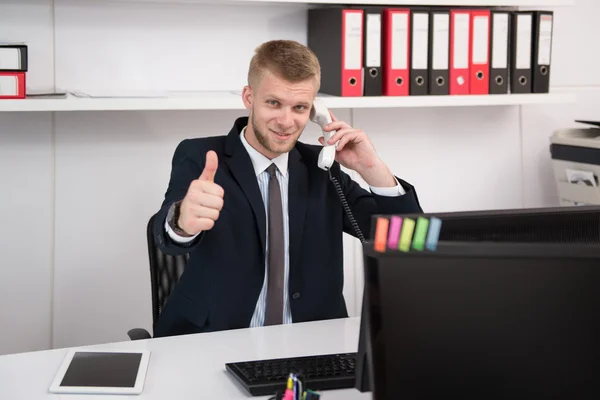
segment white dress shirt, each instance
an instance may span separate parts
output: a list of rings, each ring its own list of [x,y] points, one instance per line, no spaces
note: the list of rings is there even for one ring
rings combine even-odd
[[[263,201],[265,205],[265,214],[268,215],[267,205],[269,176],[266,170],[273,162],[277,167],[277,178],[281,187],[282,209],[284,216],[284,241],[285,245],[284,282],[284,291],[283,324],[292,323],[292,318],[289,303],[288,287],[289,267],[289,240],[288,195],[288,159],[289,153],[284,153],[271,160],[260,153],[249,144],[245,137],[245,127],[240,134],[240,138],[244,147],[249,155],[254,168]],[[265,276],[262,289],[257,302],[251,322],[250,327],[262,326],[264,321],[266,308],[266,295],[268,283],[268,255],[265,258]],[[383,196],[399,196],[405,194],[405,192],[401,185],[397,181],[397,186],[383,188],[370,186],[371,191],[376,194]],[[183,237],[175,233],[165,220],[165,230],[173,241],[184,244],[189,242],[195,239],[197,235],[189,237]],[[268,254],[268,223],[267,224],[267,245],[266,254]]]

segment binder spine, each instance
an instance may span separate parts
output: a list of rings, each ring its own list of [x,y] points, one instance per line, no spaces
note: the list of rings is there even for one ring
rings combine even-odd
[[[410,72],[410,95],[427,95],[429,91],[429,74],[428,70],[429,60],[429,11],[425,9],[411,9],[411,31]]]
[[[471,10],[470,25],[470,62],[470,93],[480,95],[489,94],[489,56],[490,18],[490,11],[483,9]]]
[[[430,13],[429,36],[429,63],[428,67],[429,79],[429,94],[434,95],[449,95],[449,62],[450,40],[450,16],[449,11],[433,11]]]
[[[490,50],[489,54],[490,62],[490,73],[489,82],[490,94],[507,94],[509,90],[509,71],[510,59],[511,37],[511,18],[509,12],[498,12],[492,11],[490,19]]]
[[[381,96],[383,83],[382,78],[383,29],[382,11],[383,7],[363,7],[364,16],[363,27],[364,34],[363,37],[363,57],[364,85],[363,96]]]
[[[510,89],[511,93],[521,93],[519,94],[531,93],[532,89],[532,47],[531,45],[533,33],[532,24],[533,16],[533,12],[527,11],[515,11],[512,13],[511,46]]]
[[[0,71],[0,99],[24,99],[26,96],[26,72]]]
[[[450,12],[450,65],[449,73],[450,77],[450,95],[466,95],[470,93],[469,75],[470,35],[470,11],[461,9],[452,9]]]
[[[533,67],[532,76],[532,93],[549,93],[551,58],[553,34],[553,11],[537,11],[534,13],[533,42],[533,58],[532,63]]]

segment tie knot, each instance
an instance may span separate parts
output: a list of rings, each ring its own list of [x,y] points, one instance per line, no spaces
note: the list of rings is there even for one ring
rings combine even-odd
[[[272,164],[267,168],[267,173],[268,171],[269,175],[271,178],[276,177],[276,172],[277,168],[275,164]]]

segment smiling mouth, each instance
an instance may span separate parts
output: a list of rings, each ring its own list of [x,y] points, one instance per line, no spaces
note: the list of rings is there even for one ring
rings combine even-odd
[[[278,138],[282,139],[286,139],[292,136],[292,134],[287,134],[278,132],[271,130],[272,133]]]

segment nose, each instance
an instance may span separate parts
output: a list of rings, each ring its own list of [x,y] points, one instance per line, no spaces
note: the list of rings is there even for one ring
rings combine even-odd
[[[277,119],[278,124],[282,130],[283,131],[287,130],[293,127],[294,125],[294,119],[293,112],[287,108],[282,108],[280,113]]]

